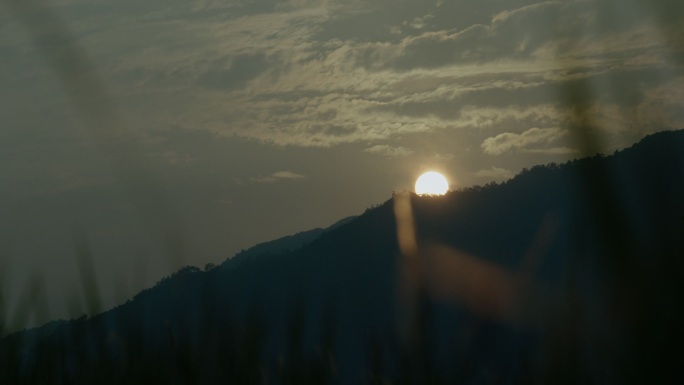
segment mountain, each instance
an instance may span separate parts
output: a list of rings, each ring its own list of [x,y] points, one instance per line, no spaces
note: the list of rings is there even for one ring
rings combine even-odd
[[[462,189],[437,198],[402,193],[333,229],[297,239],[294,247],[275,244],[207,271],[187,267],[123,305],[88,319],[56,322],[6,337],[0,341],[0,378],[5,384],[33,383],[294,384],[418,384],[543,384],[598,383],[605,384],[682,383],[678,352],[682,342],[684,280],[680,278],[684,265],[684,130],[651,135],[629,148],[607,156],[599,155],[566,163],[532,167],[504,183]]]
[[[321,235],[347,223],[354,219],[356,216],[351,216],[342,219],[325,228],[317,228],[310,230],[301,232],[274,240],[258,244],[246,250],[243,250],[227,260],[218,267],[224,269],[233,268],[241,261],[253,258],[257,258],[263,255],[272,254],[280,254],[299,249],[310,243]]]

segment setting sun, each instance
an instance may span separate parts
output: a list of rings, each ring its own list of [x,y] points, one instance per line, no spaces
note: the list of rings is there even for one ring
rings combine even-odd
[[[423,174],[418,178],[415,184],[415,193],[419,195],[443,195],[447,192],[449,188],[449,184],[447,180],[443,175],[439,173],[434,171],[430,171]]]

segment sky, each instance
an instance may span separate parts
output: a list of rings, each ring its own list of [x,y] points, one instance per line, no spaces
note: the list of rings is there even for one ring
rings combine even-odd
[[[0,0],[0,283],[6,320],[17,319],[22,302],[40,303],[26,322],[34,325],[49,319],[75,317],[86,311],[84,291],[93,290],[80,279],[86,269],[95,277],[102,309],[117,305],[184,265],[216,264],[252,245],[308,229],[323,227],[391,198],[392,191],[410,189],[419,173],[433,169],[445,173],[453,189],[509,179],[526,167],[576,158],[598,151],[609,154],[655,132],[684,128],[684,3],[680,0],[457,1],[387,0],[223,0]],[[92,260],[92,268],[84,269],[84,254]]]

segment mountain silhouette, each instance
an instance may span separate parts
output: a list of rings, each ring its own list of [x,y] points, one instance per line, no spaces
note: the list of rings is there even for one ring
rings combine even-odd
[[[355,218],[355,216],[351,216],[342,219],[325,228],[317,228],[301,232],[291,235],[279,238],[275,240],[258,244],[246,250],[243,250],[227,260],[218,267],[222,269],[227,269],[236,267],[240,262],[248,259],[257,258],[262,255],[275,254],[280,254],[301,248],[319,237],[324,233],[332,230],[349,222]]]
[[[118,307],[93,317],[52,323],[0,339],[0,382],[8,384],[107,384],[111,383],[210,384],[549,384],[599,383],[604,384],[682,383],[678,354],[682,345],[682,312],[684,257],[684,130],[656,133],[620,152],[530,168],[504,183],[467,188],[434,198],[401,192],[380,205],[327,230],[317,230],[257,246],[207,271],[188,266]]]

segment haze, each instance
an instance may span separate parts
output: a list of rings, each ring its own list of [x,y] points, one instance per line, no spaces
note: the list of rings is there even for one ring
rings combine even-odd
[[[32,277],[40,277],[49,314],[35,314],[32,323],[82,314],[76,250],[80,243],[90,249],[104,308],[115,305],[184,265],[218,263],[253,244],[303,230],[325,226],[389,198],[393,190],[409,189],[422,170],[442,169],[452,185],[466,186],[504,180],[530,165],[562,161],[597,151],[608,153],[632,144],[649,133],[684,127],[683,4],[680,0],[642,1],[387,1],[117,1],[81,0],[31,1],[1,0],[0,5],[0,247],[3,293],[9,312],[28,294]]]

